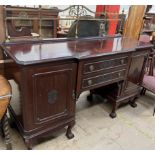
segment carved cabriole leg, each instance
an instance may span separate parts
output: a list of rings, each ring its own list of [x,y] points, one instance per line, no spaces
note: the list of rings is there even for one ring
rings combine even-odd
[[[117,103],[115,103],[117,102],[113,103],[113,105],[112,112],[108,115],[112,118],[115,118],[117,116],[116,111],[117,107]]]
[[[143,95],[145,95],[146,91],[146,89],[144,89]]]
[[[153,115],[154,117],[155,114],[155,108],[154,106]]]
[[[121,95],[122,89],[124,82],[125,81],[121,81],[117,83],[118,88],[117,89],[117,95],[115,101],[114,103],[113,101],[113,105],[112,112],[108,115],[112,118],[118,117],[117,116],[116,112],[118,105],[119,107],[119,102],[117,100]]]
[[[33,146],[33,144],[32,139],[24,139],[25,143],[26,146],[28,150],[32,150]]]
[[[74,126],[75,122],[71,122],[68,126],[66,133],[66,137],[69,139],[75,138],[74,137],[74,135],[71,130],[72,130],[73,126]]]
[[[137,96],[131,101],[130,99],[129,104],[132,105],[130,106],[134,108],[137,107],[137,104],[135,103],[138,98]]]
[[[2,119],[2,129],[4,133],[6,146],[7,150],[11,150],[12,148],[10,136],[9,129],[8,119],[6,114],[5,114]]]
[[[87,96],[87,100],[90,102],[94,101],[93,100],[93,92],[94,91],[90,90],[90,94]]]
[[[140,91],[140,95],[145,95],[146,92],[146,88],[142,88],[141,93]]]

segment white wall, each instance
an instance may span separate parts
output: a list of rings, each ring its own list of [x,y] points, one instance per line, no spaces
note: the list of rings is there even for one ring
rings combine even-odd
[[[149,12],[151,13],[155,13],[155,5],[153,5],[153,6]]]

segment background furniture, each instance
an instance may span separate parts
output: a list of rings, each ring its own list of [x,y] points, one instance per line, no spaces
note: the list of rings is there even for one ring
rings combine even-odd
[[[145,74],[143,79],[142,86],[143,87],[141,91],[141,95],[145,95],[146,91],[147,90],[152,92],[155,93],[155,68],[154,70],[155,66],[155,47],[154,40],[154,36],[153,34],[152,39],[151,41],[150,38],[150,36],[148,35],[141,35],[140,40],[144,42],[146,39],[147,37],[149,42],[149,40],[150,40],[151,44],[152,42],[154,46],[152,47],[151,52],[148,58],[145,68]],[[154,109],[153,116],[155,113],[155,107]]]
[[[144,25],[148,26],[148,29],[155,31],[155,13],[151,13],[147,12],[146,14],[145,12],[145,16],[149,19],[145,22],[146,24]]]
[[[5,27],[3,17],[3,7],[4,6],[0,5],[0,26],[1,24],[0,29],[0,42],[3,42],[5,39]],[[4,73],[4,66],[3,53],[1,47],[0,50],[0,75],[3,75]]]
[[[57,36],[57,26],[58,10],[57,8],[47,9],[42,9],[41,7],[37,8],[10,6],[6,6],[0,5],[0,42],[2,42],[10,40],[33,39],[38,38],[38,36],[44,38],[52,37],[56,38]],[[4,75],[4,64],[5,62],[2,49],[0,47],[0,74]],[[6,70],[8,69],[8,73],[9,72],[9,68],[6,68],[5,69]]]
[[[100,31],[100,24],[103,22],[95,20],[92,19],[96,19],[94,17],[90,16],[83,16],[78,19],[80,20],[76,20],[74,21],[69,29],[67,36],[68,37],[73,37],[71,38],[78,37],[76,38],[83,37],[94,37],[101,36]]]
[[[146,91],[147,90],[153,92],[151,93],[155,93],[155,79],[154,66],[155,62],[154,64],[155,58],[155,51],[151,53],[149,58],[148,61],[147,66],[146,64],[146,69],[145,74],[143,80],[142,87],[143,87],[141,91],[141,95],[145,95]],[[154,107],[153,116],[155,113],[155,109]]]
[[[27,7],[29,8],[24,7],[6,6],[4,6],[4,18],[6,25],[6,38],[12,38],[24,36],[31,36],[31,33],[35,33],[39,35],[40,37],[45,38],[53,37],[56,38],[57,36],[57,26],[58,10],[57,8],[45,9],[41,8],[41,6],[38,8],[33,8]]]
[[[123,36],[130,37],[131,37],[138,40],[140,34],[143,26],[143,16],[144,18],[146,6],[144,5],[132,5],[131,7],[130,5],[128,16],[125,23],[123,34]]]
[[[75,123],[75,113],[76,101],[83,91],[95,89],[110,85],[112,90],[108,95],[114,105],[110,117],[116,117],[116,111],[118,106],[123,102],[134,102],[133,100],[138,97],[140,90],[139,84],[141,80],[141,76],[143,71],[143,64],[152,46],[150,43],[136,42],[138,41],[132,39],[119,37],[103,37],[101,38],[69,39],[60,40],[33,41],[6,43],[1,45],[6,53],[8,58],[14,61],[9,61],[4,65],[8,66],[12,63],[10,70],[10,77],[15,81],[18,86],[21,99],[19,103],[12,104],[9,108],[11,117],[15,122],[28,148],[32,148],[33,145],[36,144],[41,137],[45,137],[54,131],[62,128],[68,126],[66,134],[68,138],[73,138],[74,136],[71,130]]]
[[[12,147],[10,139],[9,128],[7,114],[6,115],[7,111],[7,108],[10,102],[11,94],[11,87],[6,79],[1,75],[0,76],[0,127],[2,134],[5,138],[5,141],[7,149],[10,149],[8,150],[12,149]]]

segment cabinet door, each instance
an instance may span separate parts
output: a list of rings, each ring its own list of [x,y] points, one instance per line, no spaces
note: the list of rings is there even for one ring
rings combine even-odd
[[[68,64],[54,66],[50,66],[40,67],[34,68],[28,71],[31,74],[27,76],[32,80],[30,81],[29,82],[29,86],[24,86],[27,87],[27,91],[25,95],[31,98],[25,98],[25,106],[28,111],[29,109],[29,114],[25,114],[29,124],[25,125],[26,126],[30,129],[31,128],[37,127],[37,125],[42,125],[50,123],[55,123],[58,121],[68,119],[74,116],[75,112],[75,101],[73,97],[74,96],[73,94],[75,89],[76,73],[76,64],[72,63]],[[31,110],[32,107],[32,112]]]

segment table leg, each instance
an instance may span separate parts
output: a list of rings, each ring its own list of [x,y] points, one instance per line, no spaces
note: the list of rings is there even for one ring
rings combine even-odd
[[[116,111],[117,107],[117,103],[113,103],[113,105],[112,112],[108,115],[112,118],[116,118],[117,116]]]
[[[11,139],[10,138],[9,127],[7,115],[5,114],[2,119],[2,129],[4,133],[6,146],[7,150],[11,150],[12,148]]]
[[[69,125],[68,126],[66,134],[67,138],[70,139],[74,138],[74,135],[71,130],[72,130],[73,127],[75,123],[73,122]]]

